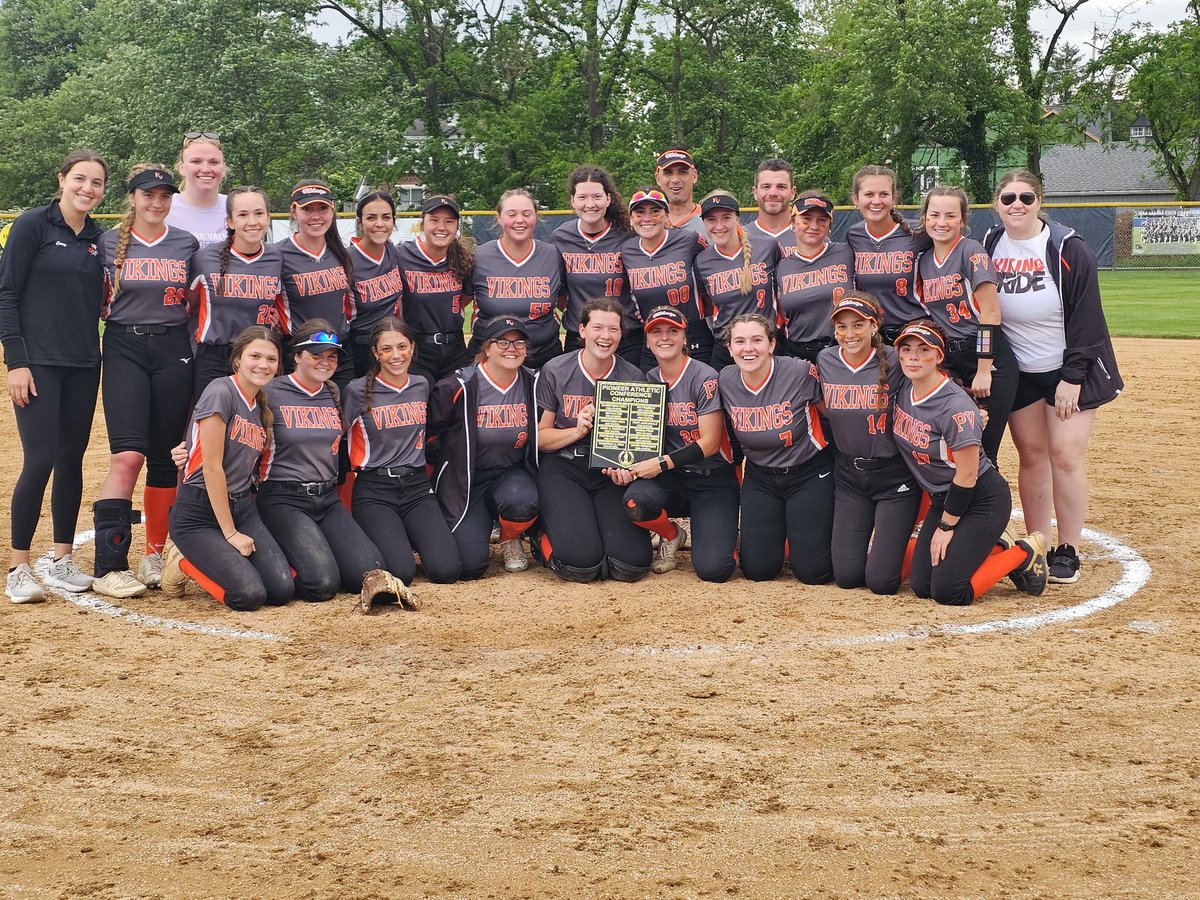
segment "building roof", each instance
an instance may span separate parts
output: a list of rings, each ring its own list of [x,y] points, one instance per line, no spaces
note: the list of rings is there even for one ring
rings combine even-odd
[[[1041,166],[1047,195],[1059,196],[1087,194],[1113,195],[1161,193],[1174,197],[1175,189],[1168,179],[1158,174],[1153,167],[1154,153],[1142,144],[1126,142],[1114,142],[1106,145],[1086,144],[1081,146],[1057,145],[1047,149],[1042,155]]]

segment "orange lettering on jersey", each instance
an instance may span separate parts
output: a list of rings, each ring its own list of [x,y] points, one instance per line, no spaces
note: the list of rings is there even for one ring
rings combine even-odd
[[[375,427],[380,430],[406,427],[414,425],[422,425],[426,423],[427,405],[425,401],[412,401],[381,406],[373,406],[370,411]]]
[[[682,261],[678,261],[644,268],[633,269],[629,271],[630,288],[634,291],[643,291],[665,286],[677,285],[687,281],[687,269]]]
[[[792,293],[808,289],[825,286],[829,284],[845,284],[850,280],[846,264],[838,264],[825,266],[817,269],[804,272],[787,274],[782,277],[780,283],[780,291],[786,293]]]
[[[523,428],[528,426],[528,413],[526,404],[499,404],[493,405],[480,406],[477,411],[477,427],[490,429]]]
[[[258,452],[262,452],[266,445],[266,431],[261,425],[247,420],[240,415],[235,415],[229,425],[229,439],[249,447]]]
[[[489,296],[495,299],[547,299],[551,297],[551,285],[549,276],[487,276],[486,280]]]
[[[729,414],[735,430],[749,432],[774,431],[789,427],[795,419],[791,408],[791,401],[758,407],[729,407]]]
[[[579,275],[588,274],[623,274],[623,267],[620,252],[562,252],[566,273]]]
[[[393,297],[401,292],[403,285],[399,269],[394,267],[392,270],[375,277],[356,282],[356,287],[363,302],[367,304],[374,304]]]
[[[341,432],[341,421],[337,410],[333,407],[281,406],[280,411],[286,428],[313,429],[334,429]]]
[[[122,280],[142,280],[187,284],[188,266],[187,260],[143,258],[127,259],[122,262],[121,273]]]
[[[297,292],[300,296],[308,296],[314,294],[331,292],[340,290],[345,291],[348,286],[345,270],[338,266],[333,268],[312,272],[295,273],[289,276],[296,288]]]
[[[915,418],[905,410],[898,407],[893,411],[893,432],[907,442],[917,447],[928,448],[931,426]]]
[[[925,281],[923,287],[923,300],[927,303],[934,303],[948,299],[958,298],[963,295],[962,277],[960,273],[954,273],[949,275],[936,277]]]

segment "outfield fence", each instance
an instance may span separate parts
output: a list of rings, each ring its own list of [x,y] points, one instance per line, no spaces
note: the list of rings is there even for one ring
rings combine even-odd
[[[1076,230],[1095,252],[1100,268],[1122,270],[1152,269],[1169,270],[1200,269],[1200,201],[1155,204],[1135,203],[1045,204],[1048,217]],[[494,213],[489,210],[473,210],[462,213],[466,229],[479,243],[498,236]],[[980,239],[999,220],[991,206],[976,205],[971,207],[969,220],[970,234]],[[561,223],[574,217],[570,210],[550,210],[540,213],[536,236],[546,240]],[[834,240],[843,240],[846,230],[861,218],[853,207],[837,207],[831,235]],[[412,220],[420,217],[418,212],[397,213],[396,240],[409,240],[413,238]],[[273,237],[277,240],[288,235],[288,214],[273,215]],[[352,213],[341,213],[339,227],[347,238],[355,232]],[[920,212],[917,206],[903,206],[901,212],[914,222]],[[745,208],[742,213],[743,222],[753,220],[757,208]],[[96,215],[101,222],[115,222],[121,217],[116,214]],[[16,217],[16,213],[0,214],[0,227]]]

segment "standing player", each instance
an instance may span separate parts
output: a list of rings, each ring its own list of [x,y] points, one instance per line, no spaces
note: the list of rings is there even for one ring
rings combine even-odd
[[[757,250],[760,244],[774,243],[779,245],[781,255],[785,257],[795,251],[796,239],[792,219],[792,203],[796,196],[793,168],[790,163],[780,158],[772,158],[763,161],[757,169],[753,189],[753,197],[759,208],[757,217],[745,228],[750,241]]]
[[[688,354],[707,364],[711,357],[713,346],[712,330],[705,318],[700,288],[694,269],[694,261],[705,245],[697,235],[688,229],[667,229],[668,201],[661,191],[651,189],[638,189],[629,200],[629,207],[634,233],[627,236],[621,247],[621,254],[632,295],[642,321],[647,320],[653,309],[665,305],[678,309],[688,323]],[[642,353],[641,368],[647,371],[655,365],[653,354],[647,349]]]
[[[668,200],[668,227],[672,229],[687,229],[698,235],[701,241],[705,241],[706,232],[702,222],[700,205],[696,203],[693,196],[698,177],[698,172],[691,154],[687,150],[674,148],[663,151],[657,158],[655,181]]]
[[[1076,232],[1041,217],[1042,184],[1033,173],[1018,170],[1007,173],[997,186],[994,204],[1002,225],[987,234],[984,241],[1001,276],[1000,297],[1006,336],[1010,339],[1019,367],[1019,381],[1010,421],[1011,434],[1019,455],[1019,487],[1026,527],[1049,532],[1052,511],[1056,517],[1059,543],[1051,553],[1050,580],[1055,583],[1074,583],[1080,575],[1078,548],[1088,505],[1087,448],[1098,408],[1118,397],[1123,387],[1101,303],[1095,256]]]
[[[231,189],[227,201],[227,238],[222,242],[201,247],[192,262],[193,280],[188,299],[197,312],[193,397],[198,400],[209,383],[230,374],[231,346],[237,335],[254,324],[278,330],[278,306],[283,295],[282,258],[278,245],[263,243],[271,228],[267,194],[260,188],[249,186]]]
[[[399,250],[392,241],[395,222],[395,201],[387,192],[375,191],[364,196],[357,202],[356,213],[359,235],[352,238],[350,252],[356,309],[349,333],[355,374],[360,377],[366,374],[373,359],[370,347],[376,326],[385,318],[400,315],[403,280],[399,266]]]
[[[292,235],[278,243],[283,259],[284,296],[279,305],[280,325],[285,335],[292,335],[300,324],[317,317],[330,322],[335,333],[345,335],[354,316],[358,299],[352,280],[353,264],[337,227],[335,198],[327,184],[315,179],[307,179],[298,183],[291,192]],[[342,354],[333,382],[343,389],[354,376],[354,364],[349,354]],[[285,368],[290,369],[293,359],[285,359]]]
[[[566,353],[578,350],[582,346],[578,331],[580,312],[586,301],[602,296],[615,297],[624,309],[625,333],[617,355],[636,365],[640,361],[645,342],[638,313],[629,291],[620,251],[630,228],[628,211],[608,172],[600,167],[581,166],[568,177],[568,188],[576,219],[566,221],[555,230],[552,239],[562,255],[567,302],[563,317]]]
[[[99,322],[106,280],[98,247],[101,231],[88,214],[102,201],[108,173],[105,161],[90,150],[76,150],[67,156],[58,172],[59,195],[48,205],[28,210],[14,221],[0,267],[0,339],[3,343],[8,387],[23,451],[22,468],[14,486],[11,503],[11,561],[5,593],[14,603],[35,602],[45,597],[29,566],[30,548],[41,513],[46,484],[55,475],[51,501],[54,548],[46,583],[75,593],[89,589],[93,580],[75,568],[71,555],[82,494],[83,457],[89,441],[100,376]]]
[[[832,464],[817,413],[822,393],[815,369],[808,361],[772,356],[775,346],[775,325],[760,315],[748,314],[733,319],[726,336],[735,365],[723,369],[719,378],[721,400],[747,460],[741,497],[742,532],[740,562],[743,573],[753,581],[771,580],[781,573],[785,550],[796,579],[808,584],[824,584],[832,578],[831,545],[833,510]]]
[[[741,314],[756,313],[772,321],[776,319],[775,294],[775,269],[780,257],[779,245],[764,241],[753,247],[740,223],[740,204],[734,195],[726,191],[716,190],[705,196],[701,202],[702,218],[709,235],[709,243],[695,259],[697,279],[703,286],[713,314],[712,330],[715,340],[711,358],[711,365],[719,370],[732,363],[724,339],[725,331],[732,320]]]
[[[411,328],[389,316],[378,323],[370,348],[374,361],[366,376],[353,380],[345,393],[345,418],[348,434],[350,462],[359,473],[354,481],[352,510],[355,521],[378,548],[388,570],[409,585],[416,575],[415,547],[427,576],[435,583],[454,583],[461,575],[460,553],[426,475],[427,413],[430,385],[423,376],[410,373],[410,364],[416,351]],[[485,531],[484,550],[486,567],[487,535]]]
[[[650,533],[631,522],[624,513],[623,490],[629,479],[628,470],[589,469],[589,437],[593,423],[596,383],[602,380],[645,381],[641,370],[614,355],[621,339],[622,309],[612,298],[599,298],[586,304],[581,313],[582,350],[555,359],[542,370],[536,384],[537,407],[541,410],[537,437],[540,453],[538,483],[543,532],[540,548],[542,557],[556,574],[565,580],[586,583],[605,575],[619,581],[635,582],[649,572],[651,563]]]
[[[667,516],[690,516],[692,563],[696,575],[704,581],[725,582],[733,574],[738,531],[739,486],[731,455],[718,388],[718,372],[686,355],[686,321],[676,308],[658,307],[646,323],[647,343],[659,364],[648,373],[648,380],[668,385],[664,454],[634,465],[629,472],[634,480],[625,490],[625,512],[635,523],[661,536],[650,568],[658,575],[675,569],[677,551],[687,537],[687,529]]]
[[[1001,327],[1001,314],[996,286],[999,280],[988,253],[980,243],[963,235],[970,201],[959,187],[937,185],[928,192],[922,206],[921,226],[933,242],[932,248],[919,254],[917,265],[918,294],[930,318],[940,326],[947,339],[946,367],[988,413],[981,446],[994,467],[997,457],[1017,389],[1018,373],[1016,360]]]
[[[935,323],[927,319],[907,324],[896,341],[901,368],[908,381],[898,391],[892,423],[893,436],[903,459],[931,499],[931,506],[921,526],[913,555],[911,582],[915,595],[948,605],[969,605],[1007,574],[1021,590],[1035,597],[1044,592],[1048,577],[1044,536],[1037,531],[1014,543],[1005,534],[1011,510],[1011,495],[1008,485],[981,451],[982,417],[973,400],[940,368],[946,354],[946,339]]]
[[[835,583],[844,589],[866,586],[875,594],[894,595],[903,579],[903,562],[921,503],[921,491],[897,449],[891,433],[890,413],[895,393],[901,381],[895,350],[882,344],[879,327],[884,314],[876,298],[863,292],[848,292],[835,304],[831,317],[838,346],[825,349],[817,357],[816,364],[822,388],[824,412],[837,447],[834,465],[834,506],[832,560]]]
[[[402,307],[405,321],[413,330],[418,351],[412,362],[412,372],[426,376],[432,385],[470,361],[464,337],[464,308],[470,297],[464,297],[464,287],[469,291],[474,262],[473,247],[459,236],[460,206],[454,199],[445,195],[434,195],[424,200],[415,240],[399,244],[399,263],[404,281]]]
[[[529,564],[520,539],[537,517],[539,509],[537,485],[537,439],[533,373],[523,366],[527,348],[525,325],[518,320],[504,317],[490,320],[481,331],[482,349],[475,365],[463,368],[434,386],[429,409],[429,429],[439,440],[440,463],[436,467],[436,491],[459,550],[464,580],[482,577],[489,563],[489,539],[494,520],[500,523],[500,546],[506,572],[524,571]]]
[[[781,355],[794,356],[815,362],[819,353],[833,344],[833,333],[828,313],[834,303],[854,287],[854,254],[847,244],[828,241],[834,208],[831,199],[817,191],[805,191],[795,202],[793,223],[795,242],[792,254],[782,259],[776,269],[775,280],[780,317],[785,332],[778,351]]]
[[[286,557],[261,520],[252,488],[261,457],[272,450],[272,418],[262,389],[278,374],[282,350],[277,332],[261,326],[252,326],[237,335],[231,345],[231,375],[216,379],[206,387],[195,407],[187,437],[183,481],[169,516],[171,540],[167,543],[160,586],[168,597],[182,598],[188,576],[229,609],[248,612],[265,605],[283,605],[293,598],[293,578]]]
[[[562,258],[553,242],[538,242],[534,236],[538,218],[535,199],[525,189],[512,189],[501,195],[496,208],[496,219],[501,232],[500,238],[477,247],[472,282],[476,321],[499,317],[509,317],[522,320],[529,335],[528,365],[537,370],[563,352],[556,308],[564,290]],[[468,349],[474,356],[478,352],[481,341],[473,337]]]
[[[191,131],[186,133],[176,168],[180,176],[180,193],[174,200],[167,218],[167,225],[194,234],[201,247],[222,242],[226,236],[226,196],[219,191],[227,172],[219,134],[206,131]]]
[[[192,352],[188,335],[186,298],[191,262],[199,246],[192,234],[165,224],[177,188],[172,174],[162,166],[140,165],[132,168],[128,183],[127,213],[117,227],[101,236],[100,247],[111,285],[103,342],[103,401],[111,455],[109,469],[93,508],[95,551],[93,591],[115,598],[134,597],[159,584],[163,564],[162,551],[167,537],[168,515],[176,495],[177,471],[170,452],[183,436],[191,403],[193,381]],[[132,525],[140,520],[132,508],[133,492],[144,462],[148,467],[143,498],[146,528],[145,552],[136,579],[130,571],[128,557]]]
[[[885,342],[890,343],[907,322],[923,317],[925,313],[916,296],[913,283],[915,255],[919,248],[911,228],[895,207],[896,177],[894,170],[883,166],[871,165],[859,169],[854,175],[852,185],[852,200],[863,218],[848,230],[846,239],[855,256],[855,288],[870,293],[880,301],[885,313],[883,332]]]

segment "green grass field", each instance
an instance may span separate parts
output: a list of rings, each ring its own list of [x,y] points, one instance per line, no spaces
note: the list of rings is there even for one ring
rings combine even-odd
[[[1113,337],[1200,338],[1200,271],[1101,271],[1099,277],[1105,314]]]

